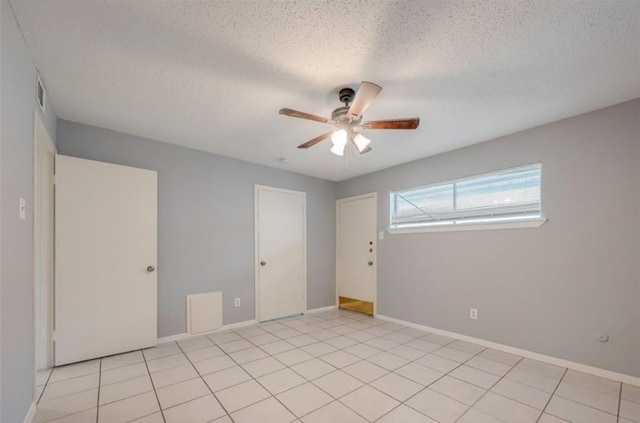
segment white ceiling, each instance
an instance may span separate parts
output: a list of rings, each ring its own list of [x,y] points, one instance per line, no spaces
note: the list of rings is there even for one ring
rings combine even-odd
[[[331,180],[346,179],[640,97],[640,2],[636,1],[379,1],[161,1],[11,0],[12,5],[59,117]],[[304,151],[295,146],[328,130],[323,124],[277,115],[282,106],[328,117],[339,104],[336,91],[343,86],[356,87],[361,79],[379,83],[384,90],[365,114],[365,120],[420,116],[422,125],[415,131],[367,131],[374,151],[352,159],[347,172],[343,160],[329,153],[330,141]]]

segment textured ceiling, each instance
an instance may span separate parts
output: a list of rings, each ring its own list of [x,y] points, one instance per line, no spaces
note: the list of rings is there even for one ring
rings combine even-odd
[[[11,0],[12,5],[59,117],[332,180],[342,180],[640,97],[640,2],[636,1],[363,1],[161,1]],[[277,115],[282,106],[326,116],[339,104],[336,91],[343,86],[356,87],[360,80],[374,81],[384,89],[365,115],[365,120],[420,116],[422,125],[415,131],[367,131],[374,151],[351,159],[348,172],[344,160],[329,153],[330,141],[304,151],[295,146],[328,130],[323,124]]]

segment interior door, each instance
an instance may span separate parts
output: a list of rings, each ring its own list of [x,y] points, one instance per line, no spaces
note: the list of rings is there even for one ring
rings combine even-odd
[[[377,198],[376,193],[366,195],[337,200],[337,248],[336,271],[338,303],[340,307],[354,310],[373,315],[375,311],[376,295],[376,250],[377,246],[376,237],[376,216]]]
[[[157,343],[157,278],[155,270],[157,255],[157,172],[58,155],[56,161],[55,242],[55,364],[60,365],[152,346]]]
[[[256,317],[260,322],[306,312],[306,288],[307,284],[306,269],[306,193],[261,186],[256,186],[255,191],[256,235]]]

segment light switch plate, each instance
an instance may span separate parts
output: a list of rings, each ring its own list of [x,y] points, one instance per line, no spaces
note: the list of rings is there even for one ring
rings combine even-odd
[[[384,238],[384,231],[379,231],[379,240],[383,240]]]
[[[25,199],[21,198],[19,200],[19,216],[20,220],[26,220],[26,203]]]

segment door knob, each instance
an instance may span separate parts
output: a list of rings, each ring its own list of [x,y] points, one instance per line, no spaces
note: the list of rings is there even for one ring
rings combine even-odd
[[[370,266],[374,265],[373,264],[373,261],[369,261],[368,264]]]
[[[151,273],[152,272],[155,270],[155,267],[151,265],[146,268],[147,272]]]
[[[261,266],[265,266],[266,265],[266,261],[261,261],[260,264]]]

